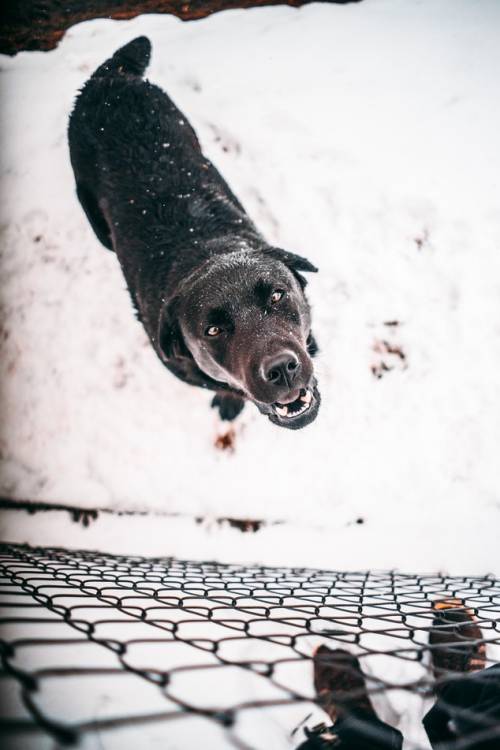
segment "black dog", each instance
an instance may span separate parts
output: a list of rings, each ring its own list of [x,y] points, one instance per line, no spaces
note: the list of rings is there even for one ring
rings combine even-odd
[[[159,357],[174,374],[190,384],[217,391],[211,405],[218,407],[223,420],[236,418],[248,398],[277,425],[293,428],[304,427],[316,418],[320,401],[311,359],[317,349],[310,327],[310,311],[304,294],[305,280],[300,273],[318,270],[305,258],[267,245],[215,167],[203,156],[194,130],[163,91],[141,78],[149,62],[151,47],[148,38],[140,37],[127,44],[95,71],[78,96],[69,124],[69,145],[79,200],[101,244],[117,253],[138,315]]]

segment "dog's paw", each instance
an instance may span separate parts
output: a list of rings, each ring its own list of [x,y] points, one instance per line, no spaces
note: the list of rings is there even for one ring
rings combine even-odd
[[[221,393],[214,396],[211,404],[212,408],[218,408],[220,417],[223,421],[232,421],[240,414],[243,409],[245,404],[244,399],[230,394]]]

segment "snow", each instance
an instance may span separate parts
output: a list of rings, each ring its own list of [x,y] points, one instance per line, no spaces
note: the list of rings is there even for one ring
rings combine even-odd
[[[86,530],[69,522],[64,512],[19,519],[14,511],[2,514],[3,539],[151,554],[350,569],[387,568],[472,574],[500,571],[498,465],[500,434],[500,287],[499,140],[500,7],[496,1],[368,0],[352,5],[313,4],[298,10],[284,7],[224,12],[187,25],[172,17],[148,15],[124,23],[100,19],[72,27],[55,51],[2,58],[2,320],[0,376],[2,384],[1,495],[81,507],[150,512],[150,516],[102,516]],[[278,429],[248,405],[236,424],[235,453],[218,451],[215,438],[227,430],[208,407],[212,395],[179,382],[162,367],[135,318],[116,257],[99,246],[77,202],[66,144],[67,119],[76,92],[96,66],[121,45],[141,33],[154,43],[149,78],[169,92],[198,132],[204,148],[270,242],[306,256],[321,269],[308,286],[320,354],[316,365],[323,401],[317,421],[299,433]],[[225,517],[259,519],[268,524],[247,535],[216,520]]]

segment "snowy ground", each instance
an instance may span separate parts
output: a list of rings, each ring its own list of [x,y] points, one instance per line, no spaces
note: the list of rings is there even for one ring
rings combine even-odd
[[[88,529],[40,514],[19,525],[16,512],[3,513],[2,536],[10,540],[160,554],[358,569],[376,567],[468,573],[500,571],[498,461],[500,438],[500,278],[499,147],[500,4],[495,0],[406,0],[368,0],[348,6],[311,5],[299,10],[283,7],[225,12],[188,25],[168,16],[144,16],[128,22],[97,20],[72,28],[55,51],[2,58],[2,323],[0,373],[2,385],[1,494],[10,497],[109,509],[155,511],[155,517],[103,517]],[[308,286],[321,353],[317,368],[324,403],[316,423],[298,433],[279,430],[249,406],[236,425],[235,452],[220,452],[213,443],[225,430],[209,407],[210,395],[179,382],[162,367],[134,316],[116,257],[99,246],[76,200],[66,141],[67,118],[76,92],[98,63],[137,34],[148,34],[154,45],[149,77],[168,91],[195,127],[205,148],[269,241],[309,257],[321,270]],[[260,531],[246,535],[210,520],[226,516],[268,521]]]

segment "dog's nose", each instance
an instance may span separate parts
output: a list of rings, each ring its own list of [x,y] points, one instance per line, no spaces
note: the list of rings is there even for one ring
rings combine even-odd
[[[300,363],[297,357],[293,354],[289,352],[272,359],[264,364],[264,368],[265,380],[276,386],[282,386],[287,385],[290,389],[300,370]]]

